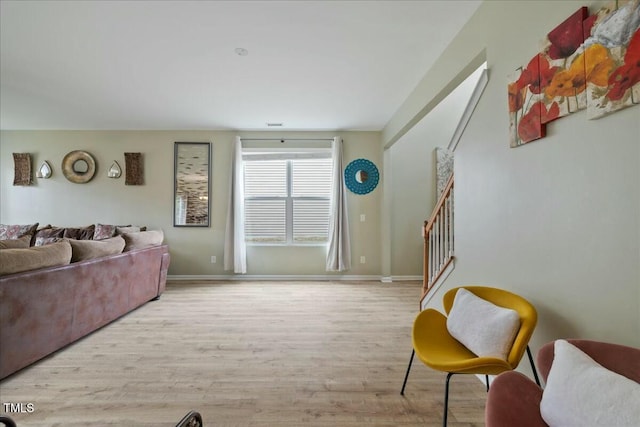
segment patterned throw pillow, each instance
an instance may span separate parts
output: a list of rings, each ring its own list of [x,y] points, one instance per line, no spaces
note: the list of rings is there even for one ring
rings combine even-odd
[[[0,240],[8,240],[17,239],[26,235],[31,235],[32,239],[31,243],[32,245],[35,239],[33,237],[35,234],[38,226],[38,222],[34,224],[24,225],[10,225],[0,224]]]
[[[46,238],[39,238],[41,239],[36,238],[36,242],[35,242],[34,246],[43,246],[58,242],[64,240],[64,238],[60,237],[50,237]]]
[[[96,223],[95,228],[93,240],[101,240],[110,238],[115,236],[117,225],[111,225]]]
[[[91,225],[86,227],[76,228],[65,228],[64,231],[63,237],[71,239],[82,240],[92,240],[94,235],[95,225]]]
[[[53,227],[49,226],[48,228],[44,228],[40,229],[36,232],[35,239],[35,246],[42,246],[48,244],[53,243],[59,240],[63,237],[64,232],[64,228]]]

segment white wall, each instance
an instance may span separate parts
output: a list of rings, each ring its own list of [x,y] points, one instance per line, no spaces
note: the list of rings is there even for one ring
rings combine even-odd
[[[457,149],[455,163],[456,185],[455,190],[456,268],[430,305],[441,309],[441,294],[449,288],[463,284],[478,284],[505,288],[525,296],[538,308],[539,322],[532,341],[534,352],[543,343],[559,337],[580,337],[640,346],[640,107],[632,107],[597,120],[587,120],[585,110],[547,125],[547,137],[515,149],[509,148],[506,78],[511,72],[535,54],[544,35],[583,5],[570,1],[555,1],[551,9],[547,3],[488,1],[483,4],[401,107],[383,131],[383,145],[389,145],[401,139],[405,132],[435,100],[441,98],[443,88],[448,88],[478,64],[468,65],[486,53],[490,80]],[[595,12],[603,2],[590,2],[590,11]]]
[[[390,253],[391,277],[422,277],[423,263],[423,239],[421,235],[421,228],[425,220],[429,218],[437,201],[436,186],[436,160],[435,149],[438,147],[447,148],[481,73],[476,71],[415,125],[405,133],[389,148],[389,159],[385,164],[392,176],[387,202],[390,207]]]
[[[0,136],[0,222],[6,224],[24,224],[37,222],[62,226],[83,226],[98,222],[108,224],[138,224],[164,230],[171,254],[170,275],[216,276],[230,274],[223,270],[223,253],[232,141],[237,132],[212,131],[1,131]],[[175,141],[212,142],[212,198],[211,226],[207,228],[173,228],[173,149]],[[380,187],[369,194],[361,196],[350,193],[348,197],[354,265],[346,275],[380,275],[380,210],[382,192]],[[298,247],[249,247],[248,275],[325,275],[325,247]],[[329,138],[339,134],[344,140],[344,154],[346,162],[364,156],[381,167],[382,152],[379,132],[319,132],[275,133],[238,132],[243,137]],[[97,172],[93,180],[85,184],[73,184],[64,178],[60,166],[64,155],[73,150],[87,150],[97,161]],[[54,169],[51,179],[34,179],[34,185],[26,187],[13,186],[13,152],[27,152],[32,154],[34,170],[46,159]],[[119,179],[108,179],[105,172],[116,159],[124,170],[124,152],[143,152],[145,186],[124,186],[124,175]],[[367,264],[359,264],[360,255],[366,256]],[[217,255],[217,264],[210,264],[211,255]],[[366,222],[359,222],[360,213],[366,214]]]

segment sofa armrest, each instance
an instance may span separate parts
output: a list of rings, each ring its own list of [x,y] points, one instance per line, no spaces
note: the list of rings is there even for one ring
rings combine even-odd
[[[485,411],[485,427],[510,427],[514,426],[527,427],[547,426],[541,416],[539,407],[542,396],[542,389],[526,376],[516,371],[509,371],[499,375],[493,380],[488,394]]]
[[[161,264],[159,276],[158,291],[157,298],[165,291],[169,265],[170,263],[170,254],[167,247],[166,247],[161,259]]]

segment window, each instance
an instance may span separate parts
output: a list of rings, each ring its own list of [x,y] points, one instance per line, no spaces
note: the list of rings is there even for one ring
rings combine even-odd
[[[328,236],[332,167],[331,155],[328,150],[307,152],[259,152],[243,151],[245,187],[245,233],[247,242],[271,244],[310,244],[327,243]]]

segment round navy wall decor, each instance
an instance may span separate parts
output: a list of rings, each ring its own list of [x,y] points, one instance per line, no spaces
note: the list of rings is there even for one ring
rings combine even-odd
[[[375,189],[379,180],[379,173],[377,168],[374,163],[366,159],[356,159],[349,163],[345,169],[345,182],[348,189],[354,193],[359,194],[367,194]]]

